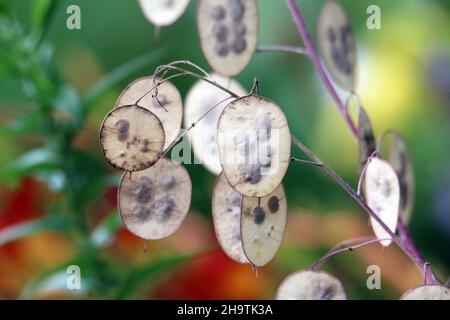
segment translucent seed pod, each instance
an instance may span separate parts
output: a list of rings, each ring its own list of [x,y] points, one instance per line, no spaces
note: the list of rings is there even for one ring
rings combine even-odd
[[[346,294],[340,281],[327,273],[307,270],[300,270],[291,274],[283,280],[277,291],[276,299],[279,300],[346,300]]]
[[[291,137],[286,117],[281,109],[266,98],[250,95],[241,98],[229,103],[220,116],[218,123],[218,141],[220,160],[225,176],[232,187],[241,194],[252,197],[263,197],[273,192],[280,184],[285,174],[289,164],[291,151]]]
[[[222,170],[220,162],[217,141],[217,125],[219,117],[229,101],[222,101],[230,95],[219,88],[199,79],[189,91],[186,98],[184,124],[187,129],[194,123],[196,123],[194,128],[188,132],[188,137],[195,155],[198,160],[213,174],[218,175]],[[236,80],[213,73],[209,77],[226,88],[239,95],[243,96],[247,94],[245,90]],[[207,113],[208,114],[197,123],[195,122]],[[218,104],[221,100],[222,103]]]
[[[239,263],[247,263],[249,262],[244,253],[242,245],[241,234],[241,195],[229,186],[229,184],[222,173],[217,179],[213,192],[212,199],[212,213],[214,226],[217,239],[224,252],[233,260]]]
[[[106,159],[113,167],[130,172],[138,171],[146,169],[154,165],[159,158],[163,151],[165,140],[165,135],[163,127],[158,117],[148,110],[144,108],[135,106],[122,106],[114,109],[104,118],[100,131],[100,142],[102,150]]]
[[[377,158],[373,158],[368,165],[365,172],[365,191],[367,204],[392,232],[395,233],[398,220],[400,200],[400,187],[398,178],[394,170],[388,162]],[[370,220],[374,232],[378,239],[383,239],[389,238],[391,237],[387,231],[372,217]],[[384,247],[389,246],[392,241],[391,239],[379,241]]]
[[[364,108],[360,106],[358,114],[358,142],[359,152],[360,174],[361,174],[368,160],[373,154],[376,150],[376,141],[374,131],[370,120]]]
[[[355,79],[355,65],[356,57],[355,48],[352,30],[346,13],[341,6],[331,0],[328,0],[322,8],[319,17],[317,27],[318,45],[323,59],[332,77],[342,88],[350,91],[354,89]]]
[[[441,285],[424,285],[411,289],[401,296],[400,300],[450,300],[450,290],[448,287]]]
[[[259,19],[257,7],[255,0],[199,0],[197,14],[197,25],[202,51],[212,68],[219,74],[230,77],[237,75],[248,65],[251,60],[256,49],[259,32]]]
[[[143,97],[139,104],[141,106],[147,109],[156,115],[160,120],[164,129],[165,135],[165,142],[164,149],[168,148],[178,136],[181,126],[183,114],[182,98],[178,90],[171,82],[167,81],[160,83],[156,90],[155,86],[159,80],[152,77],[143,77],[132,82],[121,94],[116,102],[116,106],[127,105],[135,103],[139,98]]]
[[[266,265],[276,254],[282,242],[286,226],[287,214],[287,202],[283,186],[281,184],[274,192],[262,198],[249,197],[243,196],[242,201],[241,230],[243,249],[246,256],[253,265],[258,267]]]
[[[166,26],[172,24],[178,20],[182,16],[186,9],[189,3],[189,0],[139,0],[140,7],[148,21],[157,26]]]
[[[166,159],[162,159],[149,169],[131,174],[125,173],[122,177],[119,188],[118,197],[118,207],[123,223],[128,230],[141,238],[150,240],[159,239],[169,236],[177,230],[183,221],[187,214],[190,206],[192,190],[192,184],[189,175],[184,167],[176,161]]]

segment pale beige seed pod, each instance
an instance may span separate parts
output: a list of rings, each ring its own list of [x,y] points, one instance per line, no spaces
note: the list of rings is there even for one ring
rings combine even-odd
[[[320,13],[317,26],[318,45],[323,59],[332,77],[342,88],[350,91],[354,89],[355,81],[356,53],[352,30],[346,13],[343,8],[334,1],[328,0],[323,6]]]
[[[149,168],[157,162],[163,151],[165,140],[165,135],[163,127],[158,117],[148,110],[144,108],[136,106],[120,106],[109,112],[103,121],[100,131],[100,142],[102,150],[107,161],[114,167],[126,171],[131,172],[143,170]]]
[[[241,194],[252,197],[263,197],[273,192],[280,184],[287,170],[290,161],[291,147],[291,137],[286,117],[283,112],[276,104],[265,98],[257,96],[250,95],[238,99],[228,104],[221,114],[218,123],[218,141],[220,160],[224,174],[232,187]]]
[[[280,246],[284,236],[286,226],[287,214],[287,202],[283,186],[281,184],[273,193],[261,198],[243,196],[242,201],[241,226],[241,233],[243,249],[246,256],[253,265],[258,267],[266,265],[276,254]]]
[[[125,173],[122,177],[119,188],[118,197],[118,206],[121,218],[126,228],[134,234],[144,239],[152,240],[164,238],[174,233],[180,226],[187,214],[190,206],[192,190],[192,184],[188,173],[184,167],[179,163],[175,161],[163,158],[152,167],[146,170],[131,174]]]
[[[328,274],[329,273],[307,270],[300,270],[291,274],[283,280],[277,291],[276,298],[278,300],[346,300],[346,295],[342,285],[339,280]]]
[[[144,77],[136,80],[127,86],[120,95],[116,102],[116,106],[129,105],[134,104],[139,98],[144,97],[140,100],[139,105],[147,109],[156,115],[161,122],[165,133],[165,142],[164,149],[167,149],[178,137],[181,126],[183,114],[182,98],[177,88],[170,81],[158,82],[162,80],[151,77]],[[157,88],[154,87],[158,84]]]
[[[189,0],[139,0],[140,7],[148,21],[157,26],[166,26],[172,24],[178,20],[182,16],[186,9],[189,3]]]
[[[195,122],[195,127],[187,133],[195,156],[212,174],[218,175],[222,170],[220,162],[217,141],[217,125],[219,117],[223,110],[231,100],[223,101],[229,94],[218,88],[202,80],[198,80],[189,91],[186,98],[184,124],[187,129]],[[240,96],[247,95],[246,91],[236,80],[213,73],[209,76],[215,82]],[[206,112],[207,114],[201,121],[197,122]]]
[[[197,26],[202,50],[204,55],[212,68],[217,72],[225,76],[231,77],[240,73],[250,62],[256,49],[259,33],[259,18],[256,0],[199,0],[197,12]]]
[[[450,289],[443,285],[424,285],[411,289],[401,296],[400,300],[450,300]]]
[[[400,200],[400,187],[398,178],[394,170],[388,162],[374,157],[367,166],[365,173],[365,191],[367,204],[372,210],[384,223],[394,234],[395,234],[398,220]],[[378,239],[382,239],[391,238],[388,232],[372,217],[370,219],[373,230]],[[390,245],[392,241],[391,239],[379,241],[385,247]]]
[[[242,195],[235,191],[228,183],[223,174],[220,174],[216,181],[213,192],[212,199],[212,213],[214,226],[217,239],[220,245],[229,258],[239,263],[247,263],[249,262],[244,253],[242,245],[241,234],[241,201]]]

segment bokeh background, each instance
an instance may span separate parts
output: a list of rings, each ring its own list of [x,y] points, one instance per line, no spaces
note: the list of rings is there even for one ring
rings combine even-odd
[[[190,60],[210,70],[200,50],[195,21],[195,0],[177,23],[157,31],[144,17],[136,0],[80,0],[60,1],[38,0],[0,0],[0,299],[35,298],[109,298],[206,299],[273,298],[278,284],[290,272],[307,267],[341,240],[371,234],[367,216],[339,187],[318,169],[292,164],[284,181],[289,203],[288,227],[282,247],[274,260],[255,275],[250,266],[233,263],[218,247],[211,220],[211,193],[215,178],[200,165],[187,165],[194,186],[191,210],[181,228],[167,239],[150,242],[146,253],[142,241],[122,228],[116,208],[116,191],[120,173],[110,168],[102,157],[97,136],[102,117],[113,107],[118,95],[127,84],[138,77],[151,74],[158,65],[179,59]],[[347,10],[355,33],[359,69],[357,90],[378,134],[391,127],[403,134],[410,148],[415,167],[416,183],[415,206],[410,229],[420,251],[445,282],[450,269],[450,6],[447,0],[341,0]],[[281,53],[257,53],[248,67],[236,78],[249,90],[254,77],[259,77],[261,94],[277,102],[287,114],[291,131],[355,187],[357,180],[357,150],[353,138],[306,57]],[[322,267],[339,278],[351,299],[397,299],[404,291],[422,282],[421,273],[395,245],[383,250],[378,244],[355,251],[334,257]],[[258,0],[260,11],[260,44],[302,45],[284,0]],[[298,4],[315,39],[315,23],[323,1],[299,0]],[[74,264],[81,267],[82,291],[65,291],[66,267]],[[66,29],[66,9],[71,3],[81,7],[82,30]],[[371,4],[380,5],[382,17],[382,30],[368,30],[366,9]],[[380,265],[382,274],[382,290],[367,290],[367,266]],[[195,80],[184,78],[174,82],[184,96]]]

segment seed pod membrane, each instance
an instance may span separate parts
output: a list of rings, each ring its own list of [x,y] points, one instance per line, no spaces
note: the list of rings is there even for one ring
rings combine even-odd
[[[358,115],[358,138],[359,152],[360,172],[361,175],[369,157],[373,154],[376,149],[376,142],[374,132],[369,118],[365,110],[360,105]]]
[[[202,51],[212,68],[217,72],[225,76],[231,77],[240,73],[247,65],[250,61],[256,49],[259,31],[259,19],[256,0],[199,0],[197,14],[197,25]]]
[[[157,26],[166,26],[172,24],[176,21],[182,16],[186,9],[189,3],[189,0],[139,0],[140,6],[144,14],[148,21]]]
[[[123,106],[114,109],[106,116],[101,126],[100,133],[100,143],[104,154],[108,162],[114,167],[130,172],[138,171],[146,169],[152,166],[159,158],[163,150],[165,139],[165,134],[160,120],[151,112],[147,109],[135,106]]]
[[[175,161],[166,159],[161,159],[151,168],[131,174],[125,173],[122,177],[119,188],[118,199],[118,206],[122,220],[127,229],[134,234],[144,239],[160,239],[169,236],[177,230],[186,216],[190,206],[192,187],[190,178],[186,170],[182,165]]]
[[[393,233],[395,233],[398,219],[400,199],[400,188],[398,179],[395,172],[389,163],[378,158],[373,158],[366,168],[365,175],[365,189],[367,204],[371,208]],[[380,239],[389,238],[391,237],[379,223],[375,219],[371,217],[371,224],[375,234]],[[384,246],[389,246],[392,240],[384,240],[379,242]]]
[[[272,102],[262,97],[250,95],[238,99],[232,102],[223,110],[218,123],[218,141],[220,160],[225,176],[232,187],[241,194],[252,197],[263,197],[273,192],[280,184],[288,167],[290,158],[291,138],[286,117],[280,108]]]
[[[217,141],[217,125],[219,117],[229,101],[225,101],[215,107],[214,106],[225,99],[229,96],[226,92],[202,80],[198,80],[189,91],[186,98],[185,115],[184,122],[187,129],[194,123],[196,123],[195,127],[188,132],[188,137],[191,143],[196,158],[213,174],[218,175],[222,170],[220,162]],[[209,76],[219,84],[241,96],[247,95],[245,90],[236,80],[224,77],[214,73]],[[208,112],[208,114],[197,123],[195,122]]]
[[[340,281],[327,273],[307,270],[302,270],[293,273],[286,277],[278,289],[276,297],[277,300],[346,300],[346,295]]]
[[[241,234],[241,195],[229,186],[229,184],[222,173],[217,180],[213,191],[212,200],[212,212],[215,231],[219,244],[227,255],[229,257],[233,260],[239,263],[247,263],[249,262],[244,253],[242,245]]]
[[[168,148],[178,136],[181,126],[183,113],[182,100],[181,96],[177,88],[170,82],[166,81],[159,84],[157,90],[153,89],[159,80],[152,77],[145,77],[136,80],[130,84],[128,86],[121,94],[116,102],[116,106],[127,105],[135,103],[139,98],[143,97],[139,104],[153,113],[159,118],[163,126],[166,138],[165,141],[164,149]],[[152,91],[148,93],[151,89]]]
[[[333,79],[344,89],[351,90],[354,88],[355,60],[355,48],[352,30],[346,13],[341,6],[333,1],[328,0],[321,9],[317,27],[318,43],[323,59],[328,68]]]
[[[267,196],[261,198],[249,197],[244,196],[242,200],[241,230],[243,249],[246,256],[252,264],[259,267],[267,264],[276,254],[281,244],[284,234],[286,226],[287,210],[287,203],[283,186],[281,184],[274,192]]]
[[[414,179],[413,168],[410,155],[407,147],[403,139],[398,134],[394,134],[390,146],[389,157],[389,161],[396,173],[398,177],[400,185],[400,207],[399,209],[400,215],[405,223],[408,223],[411,217],[414,200]]]
[[[412,289],[406,292],[399,300],[450,300],[450,290],[448,287],[441,285],[424,285]]]

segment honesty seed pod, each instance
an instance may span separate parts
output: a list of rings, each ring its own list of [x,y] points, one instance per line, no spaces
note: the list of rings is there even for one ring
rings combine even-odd
[[[201,47],[204,55],[211,66],[215,71],[225,76],[234,76],[240,73],[247,65],[250,61],[256,49],[258,38],[259,19],[257,7],[255,0],[199,0],[197,15],[197,26],[199,34]]]
[[[355,48],[352,31],[346,13],[341,6],[331,0],[328,0],[322,8],[319,16],[317,30],[318,40],[318,44],[322,57],[330,72],[334,80],[341,86],[349,91],[353,90],[355,81],[354,77],[355,71]]]
[[[392,232],[395,233],[398,219],[400,199],[400,190],[399,181],[395,172],[389,163],[378,158],[373,158],[368,165],[365,172],[365,191],[367,204]],[[370,220],[375,235],[380,239],[390,238],[391,237],[387,231],[372,217]],[[384,246],[389,246],[392,240],[383,240],[379,242]]]
[[[139,0],[140,6],[146,18],[153,24],[157,26],[166,26],[172,24],[176,21],[182,16],[186,9],[189,3],[189,0]]]
[[[263,197],[273,192],[280,184],[285,174],[289,164],[291,147],[291,138],[286,117],[281,109],[266,98],[250,95],[234,100],[224,109],[218,121],[218,141],[220,160],[225,176],[232,187],[241,194],[252,197]]]
[[[202,80],[198,80],[189,91],[186,98],[185,115],[184,122],[187,129],[194,123],[196,123],[195,127],[187,133],[195,155],[206,168],[213,174],[218,175],[222,170],[219,157],[217,142],[217,125],[219,117],[223,110],[227,106],[227,101],[222,101],[230,95],[218,88]],[[243,96],[247,94],[245,90],[236,80],[224,77],[214,73],[209,77],[219,84],[237,94]],[[197,123],[197,120],[201,118],[206,112],[207,114],[202,120]],[[221,100],[222,103],[218,104]]]
[[[276,300],[346,300],[346,294],[340,281],[327,273],[307,270],[301,270],[291,274],[287,277],[285,279],[277,290]]]
[[[241,219],[241,232],[243,248],[245,254],[248,259],[253,265],[258,267],[266,265],[276,254],[282,242],[286,226],[287,212],[287,202],[283,186],[281,184],[273,193],[261,198],[243,196],[242,200]]]
[[[213,192],[212,199],[212,211],[214,227],[218,242],[228,257],[239,263],[247,263],[249,262],[244,253],[242,245],[241,234],[241,200],[242,196],[232,188],[229,185],[223,174],[221,174],[217,179]]]
[[[103,121],[100,131],[100,142],[102,150],[107,161],[114,167],[130,172],[138,171],[146,169],[152,166],[159,158],[163,151],[165,140],[165,134],[160,120],[150,111],[144,108],[136,106],[120,106],[109,112]]]
[[[368,116],[364,108],[360,106],[358,114],[358,140],[359,152],[360,174],[361,174],[368,160],[373,154],[376,150],[376,141],[372,125]]]
[[[120,94],[115,106],[128,105],[135,103],[139,98],[143,97],[139,103],[139,105],[147,109],[156,115],[161,122],[165,133],[165,142],[164,149],[168,148],[178,136],[181,126],[183,113],[182,100],[181,96],[177,88],[170,82],[166,81],[159,83],[160,80],[152,77],[145,77],[136,80],[127,86],[127,88]],[[158,84],[157,90],[154,86]]]
[[[125,173],[122,177],[119,188],[118,197],[118,207],[123,222],[127,229],[134,234],[144,239],[160,239],[169,236],[177,230],[186,216],[190,206],[192,187],[190,178],[186,170],[182,165],[175,161],[163,158],[151,168],[131,174]]]
[[[441,285],[424,285],[422,286],[416,287],[406,292],[399,300],[450,300],[450,290],[448,287]]]

